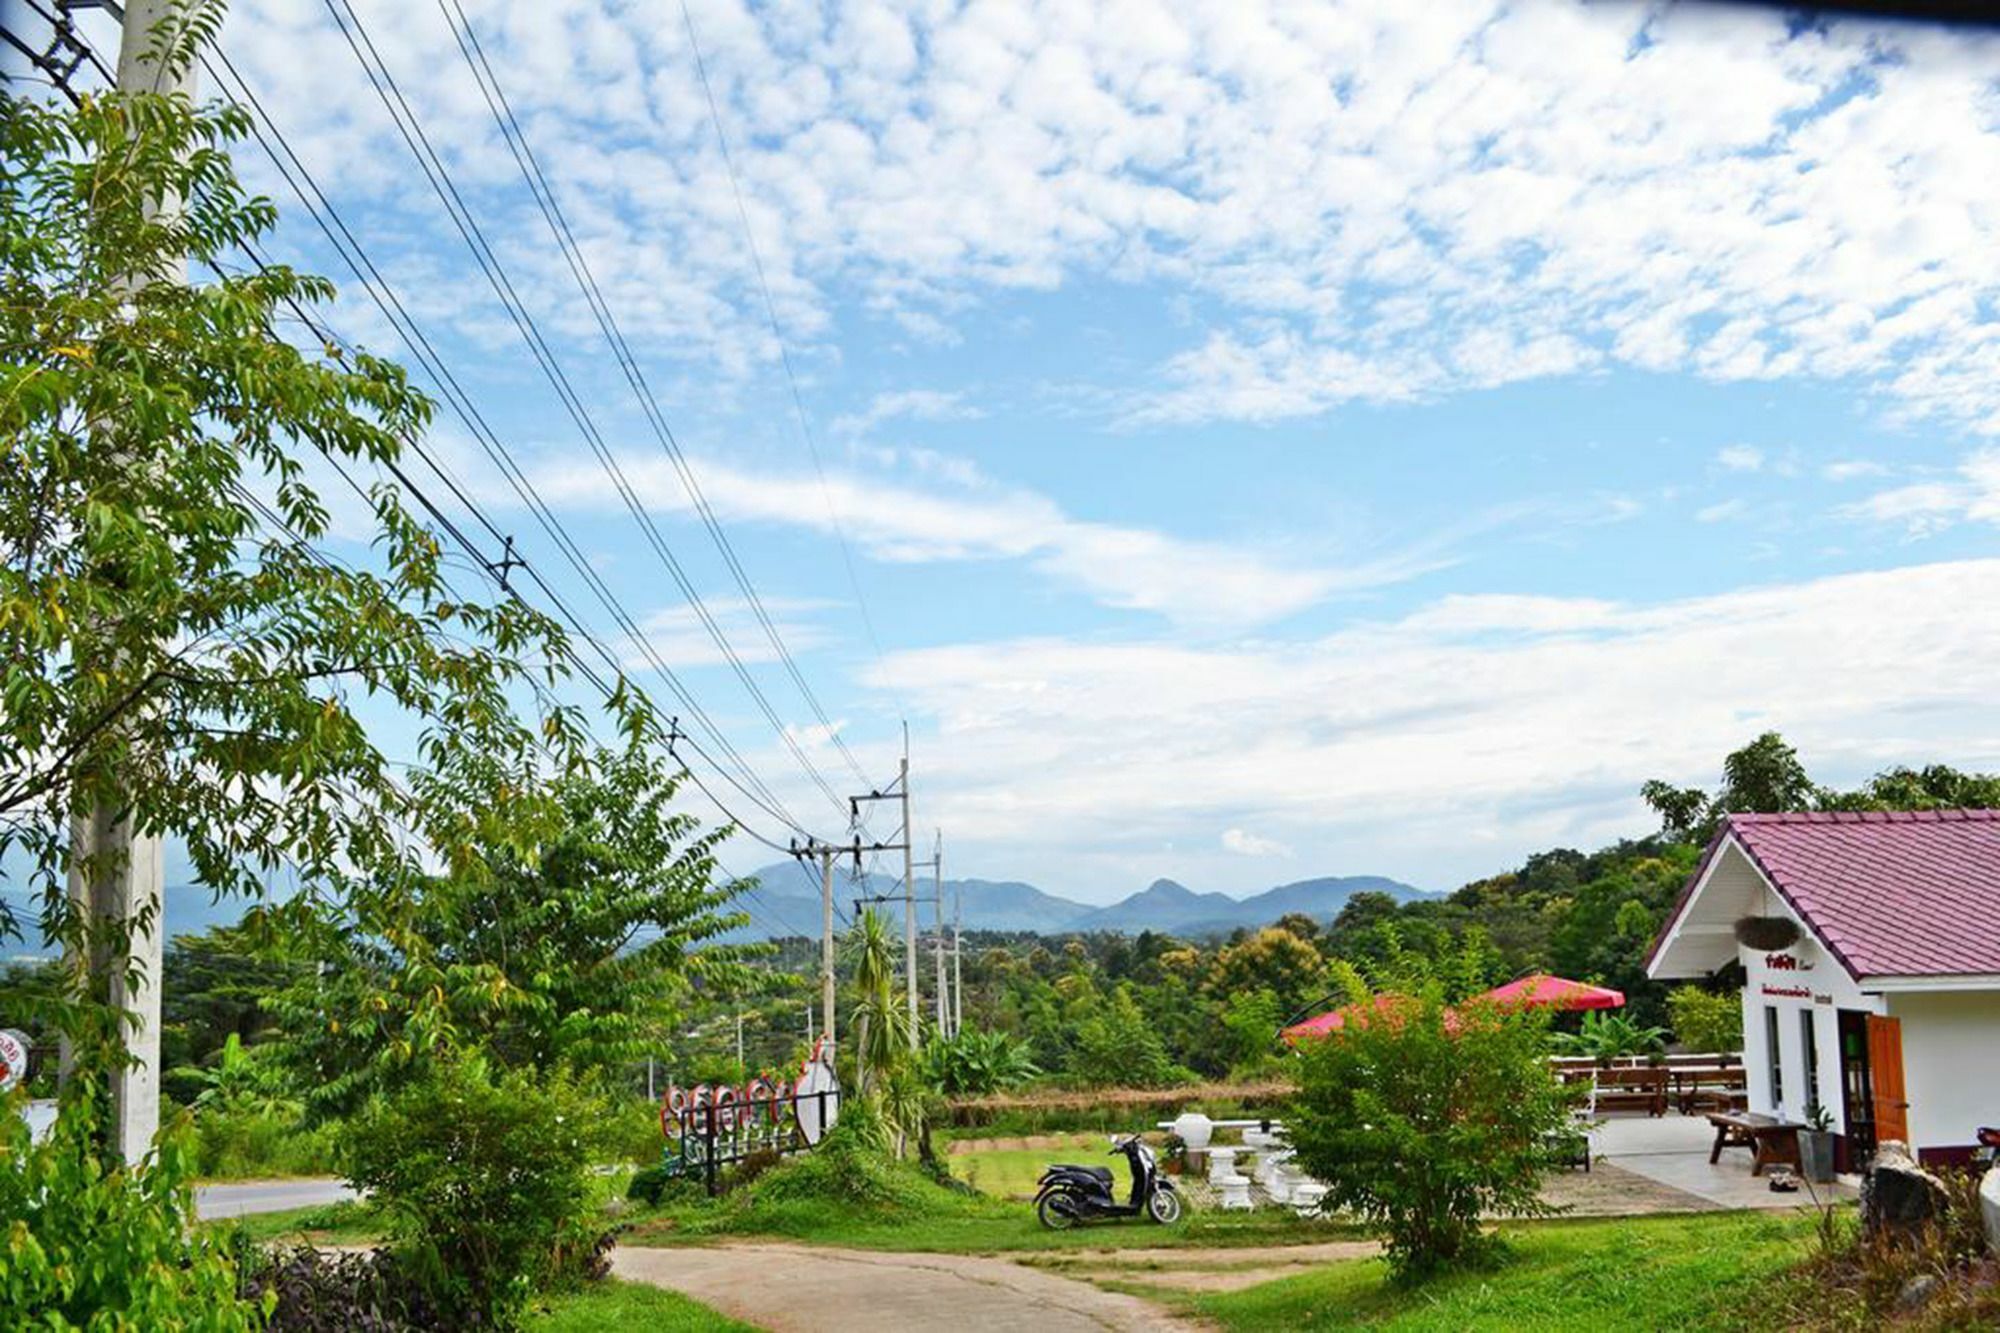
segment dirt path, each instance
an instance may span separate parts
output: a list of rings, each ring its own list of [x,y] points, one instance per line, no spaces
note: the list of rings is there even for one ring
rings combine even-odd
[[[1067,1330],[1146,1330],[1191,1327],[1148,1301],[1001,1258],[955,1255],[863,1251],[784,1243],[754,1243],[653,1249],[621,1246],[612,1256],[616,1276],[675,1289],[733,1317],[779,1333],[810,1330],[867,1330],[872,1333],[941,1329],[1056,1332]]]

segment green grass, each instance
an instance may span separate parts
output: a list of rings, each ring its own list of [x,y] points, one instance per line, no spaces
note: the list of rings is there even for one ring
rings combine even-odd
[[[380,1214],[364,1202],[350,1200],[328,1204],[246,1215],[239,1218],[215,1220],[202,1225],[222,1232],[240,1228],[252,1240],[259,1243],[367,1244],[381,1239],[386,1229]]]
[[[525,1324],[530,1333],[620,1333],[624,1330],[642,1329],[653,1333],[752,1333],[752,1326],[737,1322],[683,1295],[644,1284],[607,1279],[573,1292],[537,1300]]]
[[[1245,1290],[1177,1298],[1175,1303],[1225,1329],[1327,1329],[1360,1327],[1443,1333],[1471,1329],[1548,1331],[1617,1329],[1726,1330],[1758,1326],[1756,1292],[1801,1258],[1811,1234],[1811,1222],[1791,1215],[1731,1213],[1525,1224],[1503,1228],[1510,1252],[1493,1270],[1452,1275],[1408,1290],[1390,1286],[1381,1260],[1349,1261]]]
[[[1049,1148],[988,1150],[950,1155],[945,1160],[952,1174],[992,1197],[1007,1199],[1033,1198],[1041,1172],[1050,1164],[1060,1162],[1096,1162],[1104,1150],[1104,1136],[1096,1134],[1067,1135],[1064,1145]]]

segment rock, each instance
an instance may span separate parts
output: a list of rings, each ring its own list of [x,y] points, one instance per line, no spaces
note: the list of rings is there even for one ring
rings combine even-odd
[[[2000,1166],[1995,1166],[1985,1173],[1979,1189],[1979,1198],[1982,1221],[1988,1249],[1996,1255],[2000,1255]]]
[[[1898,1295],[1895,1305],[1896,1312],[1907,1313],[1919,1310],[1930,1301],[1940,1284],[1940,1278],[1934,1274],[1919,1274],[1905,1283]]]
[[[1915,1231],[1943,1213],[1948,1198],[1944,1183],[1917,1163],[1904,1143],[1890,1140],[1878,1146],[1875,1158],[1864,1180],[1861,1195],[1861,1213],[1867,1232],[1904,1234]]]

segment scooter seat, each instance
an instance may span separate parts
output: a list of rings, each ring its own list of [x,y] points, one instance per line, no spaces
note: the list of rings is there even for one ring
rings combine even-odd
[[[1060,1164],[1052,1169],[1064,1171],[1081,1173],[1095,1178],[1108,1184],[1113,1180],[1113,1174],[1110,1168],[1092,1165],[1070,1164]]]

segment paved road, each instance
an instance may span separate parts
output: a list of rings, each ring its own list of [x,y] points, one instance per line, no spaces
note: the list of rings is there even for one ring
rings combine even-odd
[[[356,1196],[355,1192],[341,1180],[317,1178],[242,1182],[198,1186],[195,1191],[197,1216],[204,1220],[222,1219],[326,1204]]]
[[[982,1333],[1151,1330],[1181,1326],[1160,1307],[1134,1296],[1105,1291],[1081,1281],[993,1257],[863,1251],[778,1243],[669,1248],[620,1247],[613,1253],[613,1271],[620,1277],[675,1289],[731,1316],[777,1333],[866,1329],[867,1333],[931,1333],[945,1326]]]

